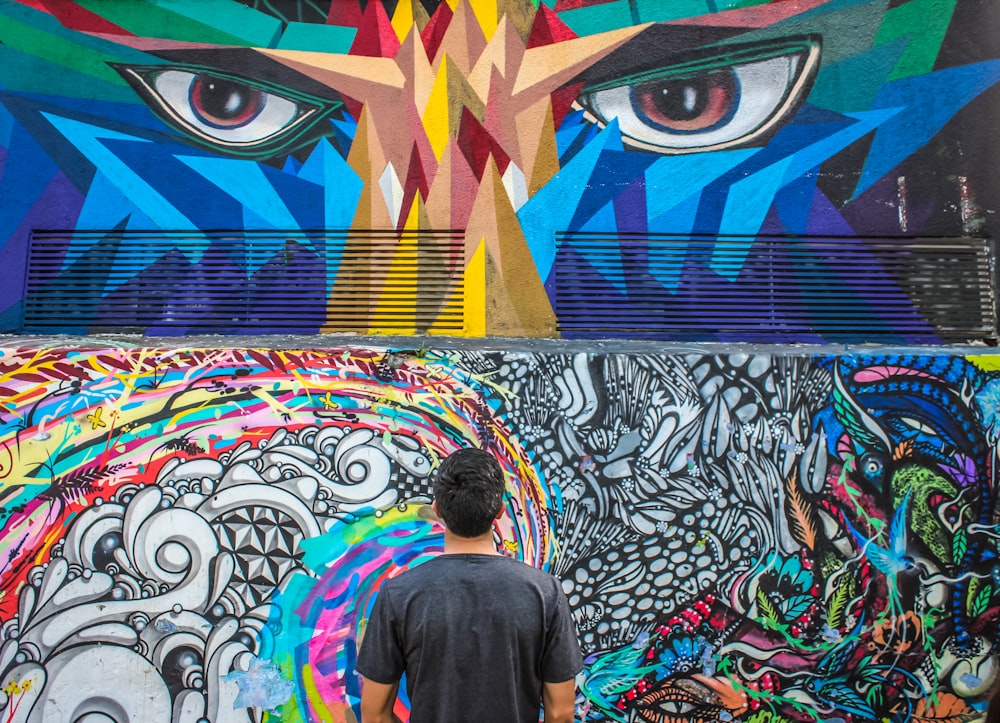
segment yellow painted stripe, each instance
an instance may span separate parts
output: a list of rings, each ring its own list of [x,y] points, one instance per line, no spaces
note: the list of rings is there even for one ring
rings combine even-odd
[[[401,43],[411,31],[414,24],[411,2],[399,2],[392,17],[391,24],[396,34]]]
[[[448,65],[446,56],[444,56],[441,63],[425,110],[422,119],[428,138],[437,160],[440,162],[449,139],[448,84],[447,69]]]
[[[474,337],[483,337],[486,333],[486,262],[485,237],[478,244],[464,272],[465,302],[465,326],[464,335]]]
[[[486,39],[489,40],[495,33],[498,25],[497,8],[497,0],[470,0],[470,5],[477,19]]]

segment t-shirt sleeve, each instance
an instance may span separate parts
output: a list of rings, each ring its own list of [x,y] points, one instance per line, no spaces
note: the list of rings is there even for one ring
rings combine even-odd
[[[573,678],[583,669],[583,661],[576,630],[566,597],[559,582],[553,578],[556,594],[554,612],[546,632],[546,645],[543,654],[541,670],[543,681],[553,683],[562,682]]]
[[[398,682],[404,671],[404,659],[396,621],[388,591],[384,586],[377,596],[366,628],[355,668],[357,673],[370,680],[385,684],[393,684]]]

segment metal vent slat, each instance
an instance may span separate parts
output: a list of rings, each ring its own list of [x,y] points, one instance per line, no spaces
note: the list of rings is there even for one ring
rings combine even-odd
[[[996,340],[996,286],[992,243],[984,238],[912,238],[691,236],[568,232],[556,234],[557,253],[551,285],[559,331],[568,336],[649,336],[686,339],[741,338],[815,339],[824,335],[851,341],[898,341],[900,337],[921,341]]]
[[[460,231],[427,232],[365,231],[166,231],[46,231],[33,231],[29,247],[24,332],[146,330],[168,333],[283,331],[302,334],[324,331],[407,333],[432,328],[443,333],[463,333],[465,323],[464,294],[464,233]]]

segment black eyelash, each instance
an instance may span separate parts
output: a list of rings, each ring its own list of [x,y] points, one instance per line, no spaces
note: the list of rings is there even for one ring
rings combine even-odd
[[[583,82],[583,92],[588,93],[628,84],[633,84],[666,77],[688,77],[704,71],[764,60],[796,53],[807,54],[822,44],[819,36],[799,36],[720,48],[716,46],[703,48],[679,54],[675,52],[665,57],[662,52],[645,56],[640,63],[619,66],[615,69],[605,67],[605,62],[590,75],[579,77]]]

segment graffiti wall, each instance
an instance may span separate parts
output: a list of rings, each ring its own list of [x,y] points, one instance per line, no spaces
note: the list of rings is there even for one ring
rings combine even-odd
[[[593,328],[670,338],[680,328],[698,339],[734,340],[705,319],[707,299],[773,321],[793,341],[841,341],[846,330],[823,324],[829,310],[813,295],[840,289],[866,325],[862,333],[897,343],[934,340],[938,324],[911,278],[944,285],[942,273],[886,267],[897,251],[874,246],[874,239],[989,236],[994,228],[997,101],[999,12],[991,0],[418,0],[1,0],[0,5],[0,329],[87,332],[123,325],[158,334],[204,329],[250,334],[296,322],[298,333],[333,331],[519,336],[586,336]],[[758,286],[777,260],[788,264],[785,276],[768,281],[786,294],[764,308]],[[250,312],[268,304],[280,317],[270,325]],[[391,323],[379,314],[403,309]],[[366,312],[343,316],[343,305]]]
[[[544,345],[526,350],[332,348],[321,350],[120,348],[84,345],[3,349],[0,358],[0,562],[0,713],[5,721],[357,721],[359,688],[354,658],[379,584],[442,551],[442,529],[427,507],[432,470],[452,450],[472,444],[491,450],[509,479],[504,512],[495,527],[496,548],[562,578],[587,662],[578,682],[579,720],[678,723],[686,721],[961,721],[977,713],[995,674],[1000,592],[995,473],[1000,432],[1000,363],[997,356],[883,354],[605,353]],[[406,721],[405,698],[395,712]]]

